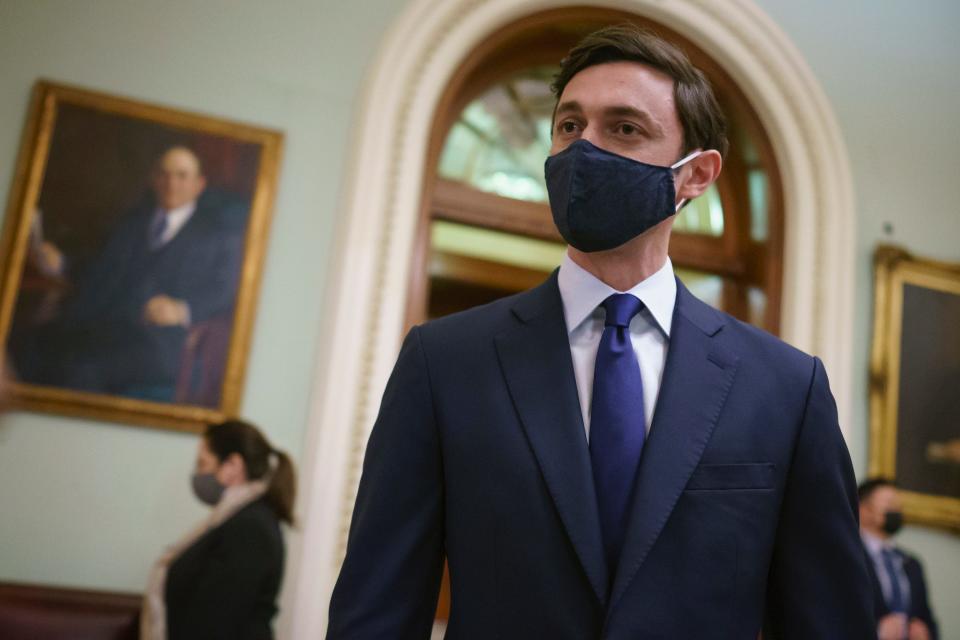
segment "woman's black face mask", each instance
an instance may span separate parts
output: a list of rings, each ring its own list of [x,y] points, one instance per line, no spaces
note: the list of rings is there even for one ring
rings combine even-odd
[[[590,252],[613,249],[627,242],[676,213],[680,206],[676,202],[673,172],[701,153],[694,152],[670,167],[646,164],[601,149],[581,138],[556,155],[548,157],[545,163],[545,176],[553,219],[561,235],[568,244],[581,251]]]

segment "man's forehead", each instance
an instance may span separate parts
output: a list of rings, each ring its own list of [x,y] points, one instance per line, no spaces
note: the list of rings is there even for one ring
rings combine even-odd
[[[670,75],[646,63],[627,60],[616,60],[587,66],[571,76],[563,91],[563,95],[569,90],[575,90],[581,85],[588,84],[592,88],[601,87],[608,92],[621,91],[626,93],[656,91],[672,96],[675,80]],[[563,101],[564,95],[559,98]]]
[[[656,119],[675,115],[674,80],[668,75],[646,64],[629,61],[614,61],[587,67],[573,76],[564,88],[558,100],[557,113],[566,110],[585,110],[598,108],[623,111],[631,109],[647,113]]]
[[[195,172],[199,172],[199,161],[195,154],[187,148],[181,147],[175,147],[166,151],[161,157],[157,166],[167,170],[186,170]]]
[[[886,504],[897,501],[899,496],[897,491],[894,487],[888,486],[881,486],[874,490],[871,496],[873,500],[878,503]]]

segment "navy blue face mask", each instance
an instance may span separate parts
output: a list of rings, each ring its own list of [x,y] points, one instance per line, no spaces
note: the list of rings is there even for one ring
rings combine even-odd
[[[699,155],[700,151],[694,152],[670,167],[646,164],[601,149],[583,139],[578,139],[561,152],[547,158],[545,165],[545,176],[553,219],[561,235],[568,244],[583,252],[592,252],[613,249],[627,242],[676,213],[682,204],[676,204],[673,171]]]

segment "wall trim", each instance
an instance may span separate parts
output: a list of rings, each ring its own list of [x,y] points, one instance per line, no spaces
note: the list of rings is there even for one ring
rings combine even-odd
[[[328,603],[342,557],[366,440],[401,340],[410,258],[419,211],[424,164],[433,110],[460,61],[490,33],[526,15],[569,6],[596,6],[634,12],[686,35],[724,67],[750,100],[771,139],[783,180],[785,232],[781,333],[786,340],[826,361],[845,434],[849,437],[851,406],[855,216],[852,180],[840,129],[822,89],[799,53],[779,27],[750,0],[576,0],[413,0],[386,34],[358,101],[328,292],[324,302],[325,322],[312,397],[301,483],[302,534],[293,552],[299,555],[292,581],[291,637],[323,637]]]

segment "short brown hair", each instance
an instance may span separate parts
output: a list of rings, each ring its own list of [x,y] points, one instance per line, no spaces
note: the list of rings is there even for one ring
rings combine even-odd
[[[683,153],[697,149],[715,149],[725,156],[727,151],[726,122],[709,82],[703,73],[692,64],[685,53],[650,30],[628,23],[603,28],[584,37],[561,62],[561,67],[551,86],[558,102],[564,89],[574,75],[591,66],[615,61],[630,61],[645,64],[671,77],[674,81],[674,98],[684,137],[683,142]]]
[[[858,487],[858,498],[861,503],[869,499],[872,494],[880,488],[887,487],[896,488],[895,483],[889,478],[877,476],[869,478],[863,482]]]

